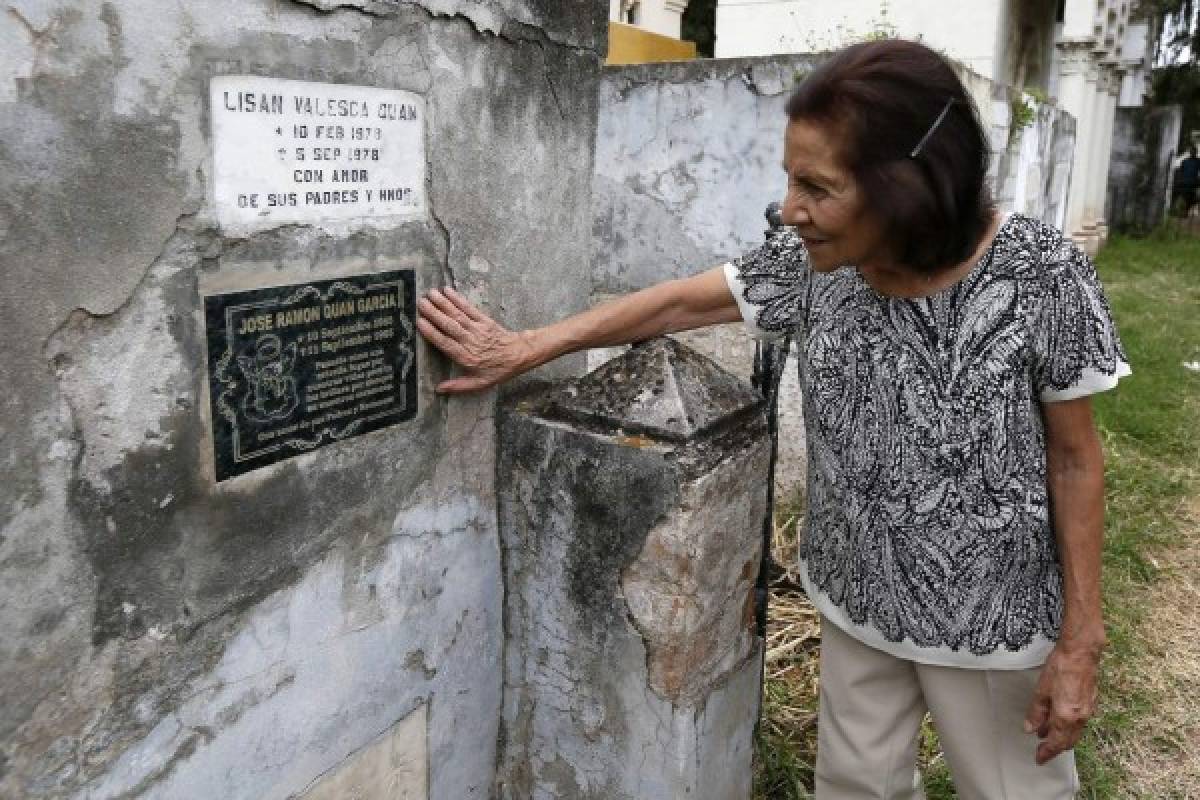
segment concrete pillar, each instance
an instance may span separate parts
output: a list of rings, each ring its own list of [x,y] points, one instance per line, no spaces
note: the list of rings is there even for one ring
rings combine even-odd
[[[747,800],[751,795],[752,734],[759,708],[761,645],[753,629],[753,588],[759,564],[769,446],[758,394],[704,357],[667,338],[639,345],[571,385],[509,404],[499,417],[499,513],[506,586],[506,689],[498,795],[509,800]]]
[[[1089,145],[1091,100],[1095,96],[1087,77],[1092,64],[1091,40],[1067,40],[1059,43],[1060,61],[1059,100],[1061,107],[1076,118],[1076,139],[1068,193],[1065,232],[1080,243],[1086,239],[1085,224],[1085,210]]]
[[[670,21],[672,33],[668,34],[676,38],[681,38],[682,32],[682,17],[686,10],[689,0],[664,0],[663,5],[665,14]]]
[[[1107,67],[1099,62],[1102,53],[1093,51],[1094,66],[1089,76],[1089,84],[1093,91],[1091,98],[1091,110],[1088,121],[1087,180],[1084,211],[1085,225],[1090,224],[1095,226],[1102,221],[1103,211],[1103,202],[1097,200],[1102,194],[1106,176],[1099,173],[1100,162],[1104,160],[1103,151],[1105,144],[1105,121],[1107,114],[1109,71]],[[1090,79],[1094,74],[1094,82]]]
[[[1095,231],[1086,209],[1088,197],[1089,169],[1092,141],[1096,74],[1094,54],[1095,43],[1096,5],[1095,0],[1064,0],[1061,39],[1058,43],[1060,58],[1060,89],[1059,96],[1062,107],[1076,118],[1076,144],[1068,196],[1065,232],[1087,250],[1095,245]]]
[[[1067,41],[1075,41],[1092,38],[1096,13],[1094,0],[1065,0],[1063,11],[1062,36]]]
[[[641,0],[637,2],[630,0],[610,0],[610,20],[627,22],[624,12],[633,7],[637,9],[632,24],[650,32],[676,39],[681,37],[682,16],[688,4],[688,0]]]
[[[1098,213],[1099,218],[1097,228],[1101,246],[1108,239],[1109,225],[1105,216],[1107,201],[1109,172],[1112,158],[1113,132],[1117,105],[1123,79],[1123,73],[1116,64],[1108,64],[1103,66],[1104,80],[1101,93],[1102,109],[1098,132],[1100,143],[1094,163],[1094,178],[1090,185],[1093,192],[1092,201]]]
[[[1094,170],[1100,144],[1101,90],[1101,70],[1097,62],[1097,51],[1093,49],[1089,60],[1086,77],[1084,105],[1081,110],[1080,131],[1075,162],[1078,169],[1078,183],[1072,186],[1072,198],[1080,206],[1080,219],[1077,227],[1070,231],[1070,235],[1087,253],[1095,253],[1098,248],[1097,220],[1100,215],[1093,202],[1093,191],[1096,176]]]

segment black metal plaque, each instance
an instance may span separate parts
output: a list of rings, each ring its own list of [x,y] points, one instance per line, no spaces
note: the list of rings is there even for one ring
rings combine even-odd
[[[415,287],[413,270],[403,270],[205,297],[208,365],[213,425],[214,462],[218,481],[354,436],[410,419],[416,414]]]

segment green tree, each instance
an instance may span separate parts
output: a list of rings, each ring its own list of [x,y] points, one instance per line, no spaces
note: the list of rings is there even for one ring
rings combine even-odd
[[[1144,0],[1139,7],[1139,13],[1150,17],[1157,26],[1157,47],[1155,67],[1152,79],[1154,103],[1158,105],[1179,104],[1184,108],[1180,147],[1185,147],[1190,139],[1191,131],[1200,129],[1200,0]]]
[[[1197,24],[1200,11],[1200,0],[1142,0],[1138,8],[1138,14],[1153,20],[1157,27],[1157,43],[1156,64],[1171,66],[1184,62],[1196,64],[1196,56],[1200,54],[1200,28]]]

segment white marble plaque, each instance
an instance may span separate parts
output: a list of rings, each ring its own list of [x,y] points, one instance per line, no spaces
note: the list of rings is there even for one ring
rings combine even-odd
[[[218,221],[226,232],[247,233],[288,224],[330,224],[366,221],[377,225],[425,214],[424,99],[409,91],[360,86],[296,81],[254,76],[222,76],[213,78],[210,87],[214,160],[214,192]]]

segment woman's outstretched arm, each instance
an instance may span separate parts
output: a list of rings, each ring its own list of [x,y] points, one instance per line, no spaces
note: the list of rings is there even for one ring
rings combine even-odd
[[[431,290],[418,304],[417,326],[422,336],[463,368],[465,374],[438,384],[437,392],[452,393],[479,391],[498,384],[560,356],[585,349],[625,344],[653,338],[659,335],[741,320],[738,306],[726,283],[722,269],[718,267],[693,277],[668,281],[620,298],[544,327],[525,331],[508,331],[451,288]]]

